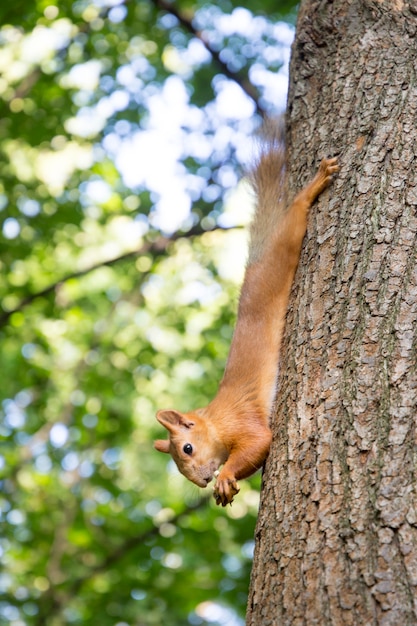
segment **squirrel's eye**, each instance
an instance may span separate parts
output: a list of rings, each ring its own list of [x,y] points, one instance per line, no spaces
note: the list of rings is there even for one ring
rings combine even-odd
[[[183,448],[184,453],[188,455],[191,455],[193,451],[193,448],[191,444],[188,443],[184,445]]]

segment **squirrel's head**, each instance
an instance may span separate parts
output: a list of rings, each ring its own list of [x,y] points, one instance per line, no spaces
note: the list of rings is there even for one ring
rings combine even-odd
[[[184,413],[174,410],[162,410],[157,413],[156,418],[168,431],[170,439],[154,441],[154,446],[157,451],[171,454],[180,472],[188,479],[200,487],[206,487],[213,477],[214,473],[227,458],[228,454],[224,445],[217,441],[214,435],[212,426],[209,419],[197,414],[197,412]]]

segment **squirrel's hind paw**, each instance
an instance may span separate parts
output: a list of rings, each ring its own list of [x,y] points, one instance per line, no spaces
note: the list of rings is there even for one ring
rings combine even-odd
[[[306,189],[308,189],[311,195],[311,201],[313,201],[330,183],[334,174],[340,169],[337,156],[329,159],[325,158],[321,161],[318,171],[314,179]]]

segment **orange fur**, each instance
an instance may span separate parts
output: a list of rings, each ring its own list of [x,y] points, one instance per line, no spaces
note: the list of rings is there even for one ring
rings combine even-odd
[[[186,413],[170,410],[159,411],[156,418],[168,431],[170,440],[159,440],[154,443],[157,450],[171,454],[179,469],[189,480],[202,487],[206,487],[222,464],[214,489],[215,501],[225,507],[239,490],[237,480],[248,477],[262,466],[268,454],[271,441],[271,432],[268,424],[274,396],[281,340],[290,290],[299,260],[302,242],[306,231],[308,211],[316,198],[329,185],[333,173],[338,170],[337,159],[323,159],[315,177],[295,198],[287,211],[285,211],[285,145],[282,122],[275,124],[269,121],[264,129],[263,143],[258,161],[252,173],[252,183],[257,196],[257,207],[251,227],[248,260],[239,303],[237,322],[224,375],[217,394],[207,407]]]

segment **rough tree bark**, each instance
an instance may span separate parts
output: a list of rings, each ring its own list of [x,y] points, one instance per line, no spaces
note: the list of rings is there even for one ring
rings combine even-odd
[[[341,173],[313,208],[287,319],[271,452],[265,469],[246,625],[382,625],[403,626],[417,624],[417,326],[417,97],[416,64],[417,2],[413,0],[303,0],[300,10],[292,58],[288,111],[290,154],[289,166],[290,190],[299,190],[315,170],[321,156],[340,155]]]

